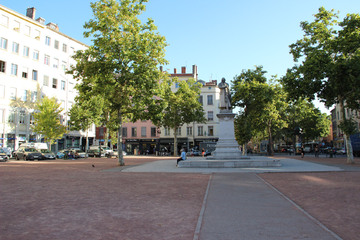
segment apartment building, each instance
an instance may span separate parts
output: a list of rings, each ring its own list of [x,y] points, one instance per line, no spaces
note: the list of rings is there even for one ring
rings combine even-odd
[[[193,64],[191,73],[187,72],[186,67],[181,67],[181,71],[179,73],[175,67],[174,70],[170,75],[171,78],[177,78],[181,81],[185,81],[192,78],[202,84],[201,92],[199,99],[203,106],[205,115],[208,121],[201,124],[193,122],[193,123],[183,125],[182,127],[177,129],[178,145],[178,149],[185,147],[189,150],[203,142],[216,142],[218,139],[217,135],[218,120],[216,114],[219,114],[219,104],[220,90],[217,86],[217,81],[213,80],[208,82],[202,80],[198,80],[197,66]],[[126,151],[131,154],[154,154],[157,152],[160,154],[171,154],[174,148],[174,134],[173,129],[166,128],[164,127],[158,128],[151,123],[151,121],[138,121],[134,123],[124,123],[123,133],[125,148]],[[174,92],[179,86],[176,83],[171,87]]]
[[[26,142],[40,142],[42,137],[31,131],[31,126],[34,122],[32,114],[35,109],[21,108],[14,108],[9,105],[15,100],[20,100],[24,102],[34,102],[40,97],[45,95],[49,97],[55,97],[61,105],[64,110],[62,115],[61,122],[66,126],[68,118],[67,114],[71,107],[77,94],[74,88],[76,82],[71,75],[65,73],[71,64],[75,64],[72,56],[75,51],[87,49],[86,45],[60,32],[58,25],[50,22],[46,24],[45,19],[40,17],[36,18],[36,8],[28,8],[25,15],[19,13],[0,5],[0,145],[17,149],[20,144]],[[72,146],[78,147],[82,144],[84,133],[72,131],[68,133],[54,145],[54,151]],[[95,127],[89,133],[89,138],[94,138],[95,134]]]
[[[343,118],[340,111],[340,105],[336,104],[335,108],[331,111],[332,126],[333,142],[333,146],[337,148],[344,148],[345,146],[343,135],[342,131],[338,126]],[[346,119],[350,119],[351,118],[357,122],[357,129],[359,132],[360,128],[360,111],[353,111],[349,109],[345,108],[345,115]]]

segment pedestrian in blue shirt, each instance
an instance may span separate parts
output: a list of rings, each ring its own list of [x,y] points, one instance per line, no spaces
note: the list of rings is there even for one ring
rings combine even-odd
[[[177,164],[178,166],[179,161],[183,161],[186,160],[186,151],[182,148],[180,152],[181,152],[181,154],[180,158],[177,159]]]

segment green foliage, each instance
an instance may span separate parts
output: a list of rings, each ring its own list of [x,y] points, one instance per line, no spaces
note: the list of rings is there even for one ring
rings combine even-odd
[[[238,140],[243,143],[249,140],[249,137],[256,135],[261,132],[266,132],[269,140],[269,145],[272,147],[273,134],[275,133],[284,127],[286,123],[283,118],[282,115],[286,106],[286,102],[285,101],[286,95],[279,84],[277,84],[275,79],[268,82],[265,76],[266,72],[262,70],[262,67],[257,66],[255,70],[250,70],[244,71],[234,79],[233,84],[232,95],[233,105],[241,107],[242,111],[239,113],[240,115],[235,123],[240,125],[235,126],[237,133],[245,133],[245,135]],[[272,154],[272,149],[271,147],[269,154]]]
[[[157,66],[166,64],[165,55],[166,39],[157,32],[153,20],[149,19],[144,25],[138,17],[145,9],[146,0],[100,0],[91,4],[93,12],[93,18],[86,22],[84,36],[92,38],[93,45],[84,51],[77,52],[74,57],[78,64],[68,72],[73,74],[76,79],[81,80],[78,85],[79,95],[87,95],[100,96],[104,99],[103,112],[111,118],[107,120],[113,124],[112,128],[117,128],[119,137],[118,144],[122,143],[121,138],[121,130],[123,119],[136,120],[158,118],[163,106],[162,100],[157,97],[161,94],[159,80],[165,78],[164,74],[159,70]],[[124,165],[121,150],[118,158],[120,165]]]
[[[202,123],[206,121],[203,108],[201,104],[198,99],[200,94],[201,88],[202,87],[200,83],[196,83],[194,79],[190,79],[186,81],[179,81],[176,79],[173,80],[178,83],[178,87],[174,93],[171,89],[171,85],[169,81],[164,81],[162,85],[163,94],[162,98],[167,105],[164,109],[162,119],[156,124],[160,126],[169,127],[174,130],[175,135],[174,138],[174,153],[177,154],[176,133],[175,129],[176,129],[187,123],[196,122]]]
[[[66,132],[66,127],[60,123],[60,115],[63,109],[62,110],[60,106],[61,104],[57,102],[55,98],[49,98],[45,96],[40,103],[39,101],[36,106],[37,112],[34,113],[34,125],[32,130],[38,134],[40,134],[44,136],[46,142],[50,142],[51,145],[55,140],[61,138]]]
[[[295,43],[290,45],[291,51],[295,61],[301,63],[288,70],[286,76],[282,78],[285,89],[289,92],[289,96],[294,99],[299,97],[313,99],[317,96],[329,107],[337,103],[346,102],[347,108],[356,109],[360,109],[360,88],[356,87],[360,85],[360,16],[357,14],[348,14],[342,22],[337,21],[338,16],[333,10],[327,11],[322,7],[315,16],[315,20],[311,23],[302,21],[301,26],[304,32],[304,37]]]

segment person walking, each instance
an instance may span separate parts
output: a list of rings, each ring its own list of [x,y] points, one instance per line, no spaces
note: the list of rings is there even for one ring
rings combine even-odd
[[[301,156],[301,158],[304,158],[304,149],[302,145],[300,150]]]
[[[182,161],[186,160],[186,152],[184,148],[183,148],[180,150],[181,154],[180,158],[177,159],[177,165],[175,166],[178,166],[178,164],[181,160]]]

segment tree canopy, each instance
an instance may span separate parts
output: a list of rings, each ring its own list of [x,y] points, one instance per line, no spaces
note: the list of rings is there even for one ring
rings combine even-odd
[[[122,119],[128,119],[134,122],[139,119],[149,119],[156,118],[162,111],[163,104],[160,98],[155,97],[160,95],[159,80],[164,79],[164,73],[159,70],[159,66],[168,63],[165,59],[165,48],[167,44],[165,38],[159,34],[153,20],[149,19],[143,24],[138,17],[145,9],[146,0],[100,0],[91,4],[93,12],[93,18],[86,22],[84,36],[92,39],[93,45],[84,51],[77,52],[74,57],[77,63],[70,71],[79,81],[79,94],[91,94],[97,96],[102,96],[110,115],[117,124],[118,132],[118,143],[119,165],[125,165],[122,154]]]
[[[57,102],[55,98],[49,98],[45,96],[42,101],[37,103],[36,108],[37,112],[34,112],[34,120],[33,131],[44,136],[45,142],[50,143],[50,149],[52,144],[56,140],[62,138],[63,134],[67,133],[66,128],[60,121],[60,115],[63,110],[60,106],[61,104]]]
[[[301,22],[301,27],[304,32],[304,37],[295,43],[290,45],[290,52],[297,63],[294,67],[288,70],[286,75],[282,79],[285,89],[289,92],[289,96],[295,99],[300,97],[312,100],[317,96],[321,100],[329,107],[335,104],[340,104],[342,114],[343,122],[352,121],[346,119],[344,107],[356,110],[360,109],[360,88],[355,86],[360,86],[360,18],[359,14],[348,14],[342,21],[338,21],[338,14],[333,10],[329,11],[321,7],[315,17],[314,22]],[[350,132],[345,132],[349,128],[343,128],[347,144],[348,156],[348,162],[353,162],[352,150],[349,136]],[[343,126],[348,126],[352,124],[344,123]]]

